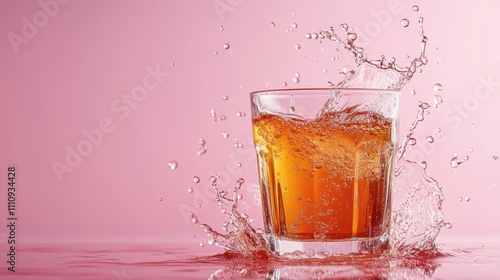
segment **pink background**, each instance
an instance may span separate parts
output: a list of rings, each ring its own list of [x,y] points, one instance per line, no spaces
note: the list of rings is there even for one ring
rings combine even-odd
[[[371,57],[394,56],[403,64],[419,54],[417,18],[423,15],[428,42],[429,63],[403,91],[401,133],[405,134],[416,115],[418,100],[433,104],[435,83],[441,83],[444,103],[431,111],[417,133],[418,144],[408,157],[429,162],[428,173],[439,181],[446,197],[444,209],[446,219],[454,227],[442,230],[440,241],[499,240],[500,230],[497,215],[500,211],[500,161],[492,158],[500,153],[498,146],[499,130],[500,73],[497,66],[500,56],[498,5],[493,1],[476,1],[473,5],[455,1],[284,1],[217,0],[213,1],[96,1],[28,1],[2,0],[0,12],[0,183],[0,221],[6,221],[7,166],[17,165],[17,209],[19,242],[86,241],[116,241],[137,242],[191,240],[196,243],[205,240],[201,231],[190,222],[186,213],[193,210],[204,221],[220,229],[223,219],[212,200],[209,175],[219,174],[221,187],[231,186],[240,176],[246,179],[244,210],[260,224],[260,208],[253,198],[258,195],[256,166],[251,139],[248,92],[268,88],[295,87],[325,87],[329,80],[338,81],[337,69],[350,65],[349,57],[335,50],[336,44],[305,39],[305,33],[347,22],[361,36]],[[79,147],[87,154],[58,178],[53,163],[66,164],[67,148],[75,150]],[[94,133],[103,121],[108,129],[89,146],[83,131]],[[456,169],[449,165],[454,153],[471,158]],[[437,135],[438,127],[447,134],[423,145],[427,135]],[[206,140],[207,152],[198,157],[199,137]],[[149,77],[148,67],[164,73],[155,80]],[[5,246],[6,226],[0,226],[0,246]],[[211,109],[228,120],[215,122],[211,115]],[[410,26],[404,29],[400,24],[402,18],[410,19]],[[121,96],[138,96],[127,105]],[[168,162],[178,161],[177,170],[169,169]],[[291,79],[300,72],[300,83],[294,84]],[[139,92],[145,80],[149,91]],[[193,175],[202,178],[199,184],[193,183]],[[229,138],[222,137],[225,130],[230,134]],[[469,195],[470,201],[458,200]],[[418,3],[420,11],[411,10]],[[299,26],[291,31],[293,22]],[[235,143],[245,144],[237,149]],[[238,112],[247,114],[238,118]]]

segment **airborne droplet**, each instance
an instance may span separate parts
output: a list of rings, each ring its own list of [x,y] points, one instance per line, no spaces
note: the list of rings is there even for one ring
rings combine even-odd
[[[194,183],[198,184],[200,182],[200,178],[198,176],[194,176],[193,179]]]
[[[409,25],[409,20],[407,19],[402,19],[400,22],[401,26],[404,27],[408,27]]]
[[[416,12],[419,11],[419,6],[415,5],[413,7],[412,5],[412,10]]]
[[[271,27],[275,27],[275,23],[273,22],[270,23]]]
[[[231,46],[227,43],[226,42],[223,46],[224,49],[229,49],[230,47]]]
[[[298,50],[302,47],[301,46],[300,44],[295,44],[295,49]]]
[[[224,138],[228,138],[230,136],[228,132],[226,131],[225,130],[222,134]]]
[[[433,143],[434,141],[434,137],[430,136],[426,137],[427,142],[429,143]]]
[[[433,90],[436,92],[441,92],[442,90],[442,85],[440,83],[436,83],[433,87]]]
[[[176,169],[178,166],[178,162],[176,161],[171,161],[167,164],[168,166],[168,168],[169,166],[171,170],[176,170]]]

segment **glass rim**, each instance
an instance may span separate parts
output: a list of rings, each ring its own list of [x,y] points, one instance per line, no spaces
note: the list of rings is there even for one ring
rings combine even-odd
[[[250,92],[250,96],[261,96],[265,95],[276,96],[286,96],[292,93],[303,96],[308,95],[326,95],[326,92],[329,96],[332,90],[338,90],[342,92],[357,92],[361,94],[366,93],[376,93],[399,94],[401,90],[390,89],[368,88],[321,88],[291,88],[285,89],[283,88],[277,89],[259,90]]]

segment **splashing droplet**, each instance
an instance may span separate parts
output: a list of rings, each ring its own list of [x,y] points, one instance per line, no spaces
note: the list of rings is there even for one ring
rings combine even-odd
[[[241,143],[236,143],[235,142],[234,147],[239,148],[243,148],[244,145]]]
[[[228,99],[228,97],[229,96],[225,95],[221,97],[222,100],[227,101]]]
[[[194,176],[193,179],[194,183],[198,184],[200,182],[200,178],[198,176]]]
[[[433,87],[433,90],[436,92],[441,92],[442,90],[442,85],[440,83],[436,83]]]
[[[302,47],[301,46],[300,44],[295,44],[295,49],[298,50]]]
[[[409,20],[407,19],[402,19],[400,22],[401,26],[404,27],[408,27],[409,25]]]
[[[202,247],[204,247],[206,245],[202,242],[200,242],[199,246]]]
[[[274,22],[272,22],[270,23],[271,27],[275,27],[276,26]]]
[[[416,95],[416,91],[415,90],[411,90],[410,93],[412,95]]]
[[[244,112],[238,111],[236,114],[237,117],[243,117],[247,115],[244,113]]]
[[[220,29],[220,31],[224,31],[224,28],[221,24]]]
[[[464,199],[462,197],[458,197],[458,201],[462,201]]]
[[[285,86],[286,88],[287,84],[286,82],[285,82],[283,82],[283,86]]]
[[[497,160],[500,158],[498,157],[500,156],[494,155],[492,156],[493,160]]]
[[[430,136],[426,137],[427,142],[429,143],[433,143],[434,141],[434,137]]]
[[[471,128],[476,128],[476,125],[474,124],[470,125],[473,127]]]
[[[419,6],[415,5],[413,5],[412,8],[412,10],[416,12],[419,11]]]
[[[159,201],[163,201],[163,197],[162,199],[160,196]]]
[[[452,168],[456,168],[457,167],[469,159],[468,155],[463,158],[458,158],[456,154],[455,155],[451,160],[450,163],[452,167]]]
[[[434,107],[436,108],[441,104],[443,103],[443,99],[442,99],[441,95],[435,95],[434,100]]]
[[[206,143],[206,142],[203,138],[199,138],[199,144],[201,145],[205,145]]]
[[[217,176],[210,176],[210,181],[213,183],[217,182]]]
[[[193,189],[191,188],[189,188],[186,190],[190,193],[194,192],[193,191]]]
[[[226,42],[223,46],[224,49],[229,49],[230,47],[231,46],[227,43]]]
[[[451,229],[452,228],[452,224],[450,223],[444,223],[445,228],[447,229]]]
[[[310,33],[306,33],[305,35],[306,39],[311,39],[312,38],[312,34]]]
[[[298,24],[296,23],[292,23],[291,27],[294,29],[298,28]]]
[[[469,196],[465,196],[464,199],[466,202],[470,201],[470,197]]]
[[[224,138],[227,138],[231,135],[226,131],[224,131],[222,134]]]
[[[300,81],[301,80],[297,77],[293,77],[295,78],[292,78],[292,82],[295,83],[299,83]]]
[[[417,141],[415,138],[411,138],[408,140],[408,144],[412,146],[416,145]]]
[[[167,163],[168,167],[170,167],[171,170],[176,170],[178,166],[178,162],[176,161],[171,161]]]

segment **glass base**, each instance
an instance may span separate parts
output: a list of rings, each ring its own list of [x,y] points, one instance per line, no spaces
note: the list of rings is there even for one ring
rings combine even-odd
[[[368,238],[360,238],[346,239],[331,241],[310,241],[288,240],[279,238],[269,233],[267,236],[269,243],[270,249],[274,252],[280,255],[295,258],[322,258],[336,256],[357,256],[374,257],[380,255],[384,252],[389,249],[389,238],[387,233],[380,237]]]

